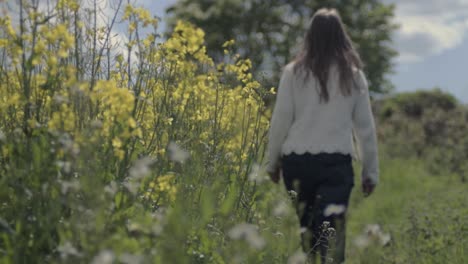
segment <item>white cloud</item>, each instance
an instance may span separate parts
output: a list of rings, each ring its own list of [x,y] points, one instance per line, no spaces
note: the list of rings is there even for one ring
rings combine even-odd
[[[455,47],[461,44],[467,33],[468,28],[465,23],[458,22],[454,23],[445,23],[436,19],[430,19],[429,17],[417,16],[411,16],[402,18],[400,30],[397,33],[395,38],[397,47],[400,52],[400,60],[403,62],[407,62],[418,61],[428,56],[440,54],[444,51]]]
[[[395,35],[395,40],[397,48],[400,53],[398,61],[404,63],[415,62],[420,61],[427,57],[439,54],[445,51],[456,47],[461,44],[466,36],[468,36],[468,0],[436,0],[414,1],[392,0],[386,0],[385,3],[392,3],[396,4],[396,22],[400,24],[400,28]]]

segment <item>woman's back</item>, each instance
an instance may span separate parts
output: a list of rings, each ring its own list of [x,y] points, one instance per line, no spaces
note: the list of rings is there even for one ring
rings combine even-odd
[[[285,155],[293,153],[300,154],[307,152],[312,154],[325,153],[332,153],[353,154],[353,147],[352,132],[354,128],[361,142],[361,147],[366,175],[376,184],[378,180],[377,155],[376,140],[374,130],[374,124],[370,106],[367,83],[364,74],[358,69],[353,70],[353,81],[349,83],[351,94],[344,94],[338,68],[334,63],[330,68],[327,83],[328,101],[324,102],[320,95],[320,82],[313,74],[307,73],[307,69],[299,69],[295,70],[294,63],[290,63],[284,68],[280,83],[276,104],[271,123],[269,147],[270,161],[267,170],[272,171],[275,159],[279,159],[281,155]]]
[[[290,85],[283,88],[291,90],[293,109],[294,114],[292,123],[285,141],[282,147],[282,154],[289,154],[293,152],[300,154],[305,152],[316,153],[325,152],[330,153],[334,152],[345,153],[352,151],[352,146],[351,135],[353,126],[352,117],[352,112],[357,100],[364,90],[364,86],[352,88],[352,94],[348,96],[342,94],[340,87],[339,75],[336,66],[331,67],[327,85],[329,93],[329,100],[325,103],[320,99],[319,90],[319,83],[316,77],[311,74],[307,75],[304,70],[293,72],[294,65],[290,64],[285,69],[284,74],[291,75]]]

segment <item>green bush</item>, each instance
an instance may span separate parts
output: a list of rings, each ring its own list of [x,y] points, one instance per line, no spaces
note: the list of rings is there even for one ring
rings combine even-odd
[[[468,108],[458,103],[452,95],[443,92],[438,89],[430,91],[421,91],[397,94],[393,96],[374,103],[378,126],[378,135],[380,140],[385,146],[386,151],[396,157],[417,157],[427,161],[427,165],[436,173],[453,172],[458,174],[461,181],[465,182],[468,167],[466,161],[468,157],[468,137],[466,133],[468,129]]]

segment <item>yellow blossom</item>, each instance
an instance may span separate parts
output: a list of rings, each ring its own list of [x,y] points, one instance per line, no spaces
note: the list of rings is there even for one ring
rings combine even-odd
[[[122,141],[118,138],[114,138],[112,141],[112,146],[115,148],[121,148],[122,146]]]

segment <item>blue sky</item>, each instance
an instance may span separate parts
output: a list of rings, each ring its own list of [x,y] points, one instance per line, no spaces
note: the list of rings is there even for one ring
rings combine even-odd
[[[397,91],[409,91],[419,89],[429,89],[436,86],[453,94],[464,103],[468,103],[468,0],[382,0],[386,3],[396,4],[396,15],[395,20],[400,26],[394,37],[394,44],[400,55],[395,60],[394,74],[390,75],[390,79],[395,85]],[[164,18],[164,10],[176,0],[159,0],[155,1],[143,0],[137,2],[143,5],[156,15]]]

